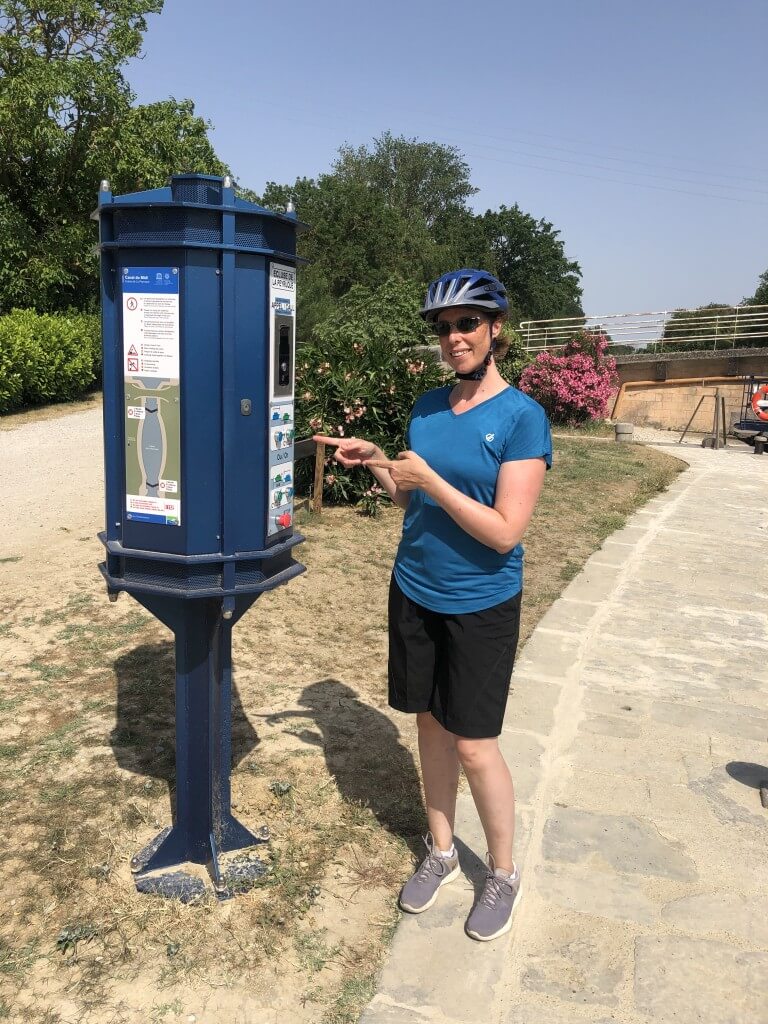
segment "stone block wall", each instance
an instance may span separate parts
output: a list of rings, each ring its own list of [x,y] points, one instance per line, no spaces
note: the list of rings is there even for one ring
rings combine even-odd
[[[690,428],[694,431],[708,432],[712,429],[714,413],[714,396],[718,386],[725,399],[727,425],[740,414],[743,389],[742,382],[703,385],[666,381],[651,384],[627,385],[616,406],[613,418],[640,426],[650,426],[683,431],[702,396],[706,396]]]

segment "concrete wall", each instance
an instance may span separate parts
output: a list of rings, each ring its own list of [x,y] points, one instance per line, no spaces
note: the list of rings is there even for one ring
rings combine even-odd
[[[717,386],[726,401],[726,424],[730,424],[735,416],[740,413],[743,389],[742,382],[702,385],[668,381],[650,384],[626,385],[615,408],[613,419],[632,423],[638,426],[644,425],[683,431],[702,396],[706,396],[699,409],[690,429],[696,431],[708,432],[712,430],[714,411],[714,397]]]
[[[613,419],[674,430],[684,430],[701,397],[705,396],[690,429],[710,432],[713,427],[715,390],[719,388],[726,401],[726,425],[740,416],[744,382],[749,375],[768,376],[768,349],[740,349],[707,353],[699,352],[667,352],[653,356],[642,353],[617,357],[617,370],[622,388],[618,393],[618,400],[610,405]]]

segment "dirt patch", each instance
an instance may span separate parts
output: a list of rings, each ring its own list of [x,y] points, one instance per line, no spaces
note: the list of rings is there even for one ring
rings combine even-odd
[[[310,571],[287,586],[261,598],[234,631],[232,809],[247,826],[270,826],[269,869],[258,886],[223,904],[209,896],[190,906],[136,893],[128,866],[130,856],[170,821],[174,787],[173,650],[171,634],[127,597],[109,605],[95,566],[102,551],[92,535],[102,526],[98,474],[92,469],[86,501],[42,510],[34,529],[22,520],[5,535],[14,557],[0,560],[1,809],[9,838],[0,851],[0,896],[6,911],[0,926],[0,1019],[36,1022],[175,1022],[304,1021],[337,1024],[353,1021],[372,994],[373,980],[395,922],[394,898],[424,829],[412,723],[386,707],[386,587],[402,516],[392,508],[373,521],[346,509],[331,509],[299,526],[308,538],[297,554]],[[524,637],[585,559],[630,510],[673,478],[680,464],[647,449],[563,440],[528,539]],[[54,453],[52,467],[39,486],[58,495]],[[42,430],[38,421],[20,431]]]

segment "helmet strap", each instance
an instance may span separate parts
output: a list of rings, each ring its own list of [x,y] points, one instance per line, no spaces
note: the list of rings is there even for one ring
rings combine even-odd
[[[473,381],[478,381],[483,379],[487,373],[487,369],[491,362],[497,345],[496,339],[492,336],[490,346],[488,351],[480,367],[471,373],[460,373],[456,372],[455,377],[460,380]],[[490,330],[492,335],[492,327],[493,321],[489,324]]]

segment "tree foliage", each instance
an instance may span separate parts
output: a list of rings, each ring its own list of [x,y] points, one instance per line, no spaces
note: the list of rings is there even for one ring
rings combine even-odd
[[[270,183],[259,200],[269,207],[282,210],[290,199],[311,230],[301,241],[301,254],[312,262],[301,273],[301,329],[306,337],[330,311],[333,303],[355,284],[374,289],[389,274],[415,281],[421,288],[442,273],[461,266],[480,266],[497,273],[510,292],[512,319],[581,315],[580,267],[565,256],[563,244],[551,223],[528,216],[515,205],[476,216],[467,203],[476,190],[469,179],[469,168],[459,151],[453,147],[383,134],[369,147],[342,146],[331,171],[314,179],[298,178],[293,186]]]
[[[333,312],[316,327],[313,339],[302,347],[297,358],[296,389],[296,422],[300,437],[319,432],[338,437],[360,435],[376,443],[393,456],[405,447],[405,433],[413,403],[424,391],[442,384],[446,373],[433,358],[413,352],[412,344],[427,341],[426,326],[418,314],[420,288],[413,282],[391,277],[375,288],[355,284],[335,306]],[[374,512],[384,493],[372,483],[367,470],[342,470],[329,451],[323,489],[331,500],[360,502],[365,511]],[[308,473],[312,468],[304,464],[303,470]],[[299,486],[308,482],[299,478]]]
[[[17,0],[0,4],[0,141],[3,153],[0,180],[0,310],[23,304],[45,311],[93,305],[97,295],[97,264],[93,250],[95,231],[88,214],[95,207],[99,180],[109,178],[116,192],[162,185],[170,172],[184,170],[222,173],[223,169],[207,138],[208,124],[194,115],[193,102],[168,100],[146,106],[132,106],[134,97],[123,73],[125,62],[139,54],[148,15],[161,12],[163,0],[51,0],[47,3]]]
[[[750,297],[743,300],[744,303],[750,305],[768,305],[768,269],[760,275],[757,288],[754,294]]]
[[[567,259],[561,239],[551,223],[543,219],[538,220],[523,212],[516,203],[511,209],[503,205],[496,211],[488,211],[482,221],[490,244],[494,267],[499,277],[507,287],[518,320],[541,319],[582,316],[580,276],[581,270],[578,263]]]
[[[209,125],[196,115],[192,100],[170,98],[138,106],[125,76],[126,61],[139,55],[149,15],[161,13],[164,0],[10,0],[0,3],[0,139],[4,155],[0,173],[0,311],[25,304],[42,311],[96,308],[97,268],[94,225],[89,221],[101,179],[107,178],[116,194],[158,187],[172,172],[228,173],[209,141]],[[384,133],[367,146],[342,146],[331,169],[315,178],[300,177],[291,185],[269,183],[259,201],[282,210],[290,199],[311,230],[300,240],[300,254],[311,262],[301,272],[299,329],[305,340],[333,313],[334,305],[356,285],[373,291],[390,276],[414,282],[419,290],[440,274],[463,265],[485,267],[499,275],[510,291],[513,319],[580,314],[579,266],[566,258],[561,240],[549,221],[537,220],[511,205],[477,216],[468,205],[476,192],[466,160],[456,147]]]
[[[661,342],[649,345],[647,350],[652,352],[681,350],[704,351],[722,350],[737,347],[768,347],[768,328],[763,337],[757,336],[763,329],[755,323],[755,318],[739,309],[740,321],[736,318],[736,307],[723,303],[712,302],[692,310],[675,310],[665,324]],[[745,300],[746,305],[757,305],[751,300]]]

